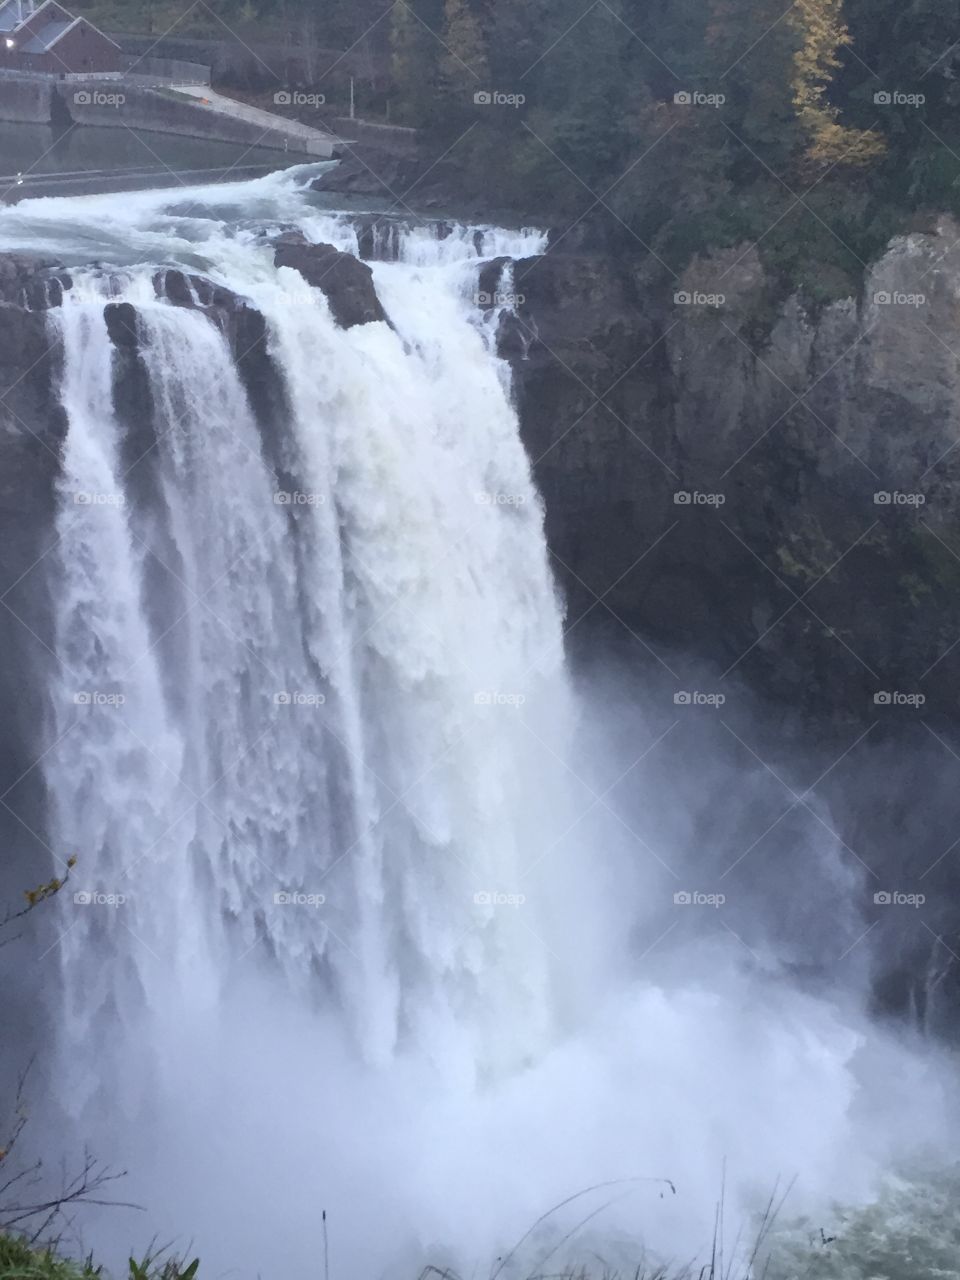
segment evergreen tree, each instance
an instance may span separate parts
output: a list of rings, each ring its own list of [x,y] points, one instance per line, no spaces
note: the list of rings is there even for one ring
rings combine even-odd
[[[800,140],[792,98],[793,62],[797,47],[797,34],[785,18],[782,0],[708,0],[708,20],[705,36],[705,71],[710,90],[726,95],[722,118],[742,145],[733,154],[731,176],[739,184],[762,176],[764,164],[779,175],[788,171]]]
[[[479,21],[466,0],[445,0],[444,12],[443,47],[440,57],[441,87],[447,95],[460,102],[471,101],[478,90],[487,91],[492,87],[489,82],[490,75],[485,42]]]
[[[467,0],[445,0],[443,25],[440,37],[438,113],[436,132],[445,148],[454,144],[468,131],[473,132],[477,125],[490,125],[489,114],[492,108],[499,115],[500,111],[477,99],[476,95],[489,92],[492,88],[485,41],[477,15],[473,12]]]
[[[427,126],[436,116],[437,40],[414,7],[413,1],[399,0],[392,13],[391,41],[391,63],[394,92],[392,100],[394,118],[399,122],[415,126]]]
[[[583,0],[559,0],[553,11],[552,36],[544,40],[545,53],[532,79],[530,98],[534,108],[532,125],[541,143],[575,174],[566,183],[578,181],[594,189],[616,180],[617,169],[629,152],[630,88],[626,65],[631,35],[618,19],[620,10],[618,0],[589,9],[584,16]]]
[[[482,23],[492,75],[497,87],[507,92],[524,93],[535,83],[540,60],[549,42],[545,34],[550,30],[550,0],[494,0],[481,15]]]

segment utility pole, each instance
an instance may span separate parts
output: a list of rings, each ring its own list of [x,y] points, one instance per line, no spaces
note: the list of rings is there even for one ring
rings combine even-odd
[[[350,119],[355,120],[355,80],[353,75],[350,76]]]

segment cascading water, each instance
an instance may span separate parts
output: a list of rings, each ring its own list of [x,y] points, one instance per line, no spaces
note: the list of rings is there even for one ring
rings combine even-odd
[[[542,518],[501,376],[461,295],[478,262],[473,237],[444,244],[414,236],[411,257],[432,270],[381,265],[377,280],[393,323],[345,333],[331,319],[325,297],[290,269],[273,270],[269,245],[252,245],[229,263],[230,285],[252,299],[268,321],[270,353],[284,373],[292,442],[302,465],[296,492],[278,489],[226,339],[203,314],[155,299],[149,267],[111,280],[81,276],[54,317],[64,342],[63,405],[69,424],[59,555],[70,585],[57,618],[65,679],[55,698],[61,745],[49,760],[61,839],[84,850],[101,895],[127,898],[112,930],[152,1005],[156,1002],[136,941],[188,990],[214,991],[221,962],[264,941],[292,982],[305,985],[328,969],[366,1053],[386,1062],[404,1036],[426,1045],[446,1024],[472,1022],[477,1035],[468,1056],[478,1062],[521,1061],[544,1042],[549,1022],[548,967],[537,927],[494,905],[497,896],[518,892],[522,850],[534,841],[528,797],[536,781],[540,735],[554,741],[565,713],[559,614],[543,550]],[[107,301],[134,303],[154,411],[157,455],[120,470],[111,401],[111,347],[102,313]],[[159,511],[136,511],[137,470],[148,464],[160,473]],[[89,929],[66,937],[67,973],[81,973]],[[130,784],[145,812],[131,814],[122,792]],[[82,980],[74,996],[89,1010],[90,992]],[[332,230],[317,218],[308,228],[316,239]]]
[[[55,577],[58,683],[51,693],[55,745],[43,759],[56,846],[78,852],[80,900],[64,904],[62,1061],[74,1107],[154,1211],[148,1233],[193,1235],[213,1267],[304,1276],[315,1272],[321,1207],[339,1231],[345,1267],[411,1275],[419,1259],[484,1262],[563,1196],[607,1179],[675,1178],[684,1193],[662,1201],[656,1188],[603,1219],[606,1247],[642,1236],[689,1257],[704,1243],[725,1158],[736,1172],[738,1208],[762,1201],[777,1174],[797,1170],[814,1186],[863,1188],[883,1155],[856,1109],[895,1074],[905,1096],[932,1083],[906,1051],[872,1037],[864,1021],[709,955],[710,982],[636,983],[628,938],[652,896],[608,820],[607,787],[592,790],[584,724],[598,718],[571,692],[537,496],[490,324],[474,301],[482,261],[542,253],[541,234],[466,227],[365,229],[360,220],[321,211],[304,186],[309,169],[230,188],[126,197],[122,222],[104,220],[104,198],[37,201],[0,214],[0,240],[84,263],[49,322],[63,346],[60,398],[67,419]],[[229,337],[202,311],[157,296],[153,277],[170,266],[199,273],[244,299],[266,319],[266,348],[279,380],[269,423],[254,409]],[[322,292],[274,261],[273,235],[292,229],[356,255],[365,238],[387,321],[339,329]],[[129,332],[141,400],[117,397],[118,355],[104,308]],[[101,1226],[112,1247],[134,1232]]]

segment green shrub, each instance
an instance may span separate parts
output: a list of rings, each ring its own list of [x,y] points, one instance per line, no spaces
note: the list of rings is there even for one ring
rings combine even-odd
[[[64,1257],[53,1247],[36,1245],[26,1240],[7,1234],[0,1234],[0,1280],[100,1280],[104,1270],[89,1257],[81,1262]],[[196,1280],[200,1259],[194,1259],[188,1264],[163,1250],[149,1252],[139,1261],[131,1257],[129,1263],[128,1280]]]

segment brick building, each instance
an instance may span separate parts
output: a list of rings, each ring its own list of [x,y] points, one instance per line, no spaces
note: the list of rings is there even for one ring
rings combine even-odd
[[[85,19],[73,16],[55,0],[46,0],[38,5],[32,0],[0,0],[0,69],[56,75],[118,72],[124,69],[124,58],[119,46]]]

